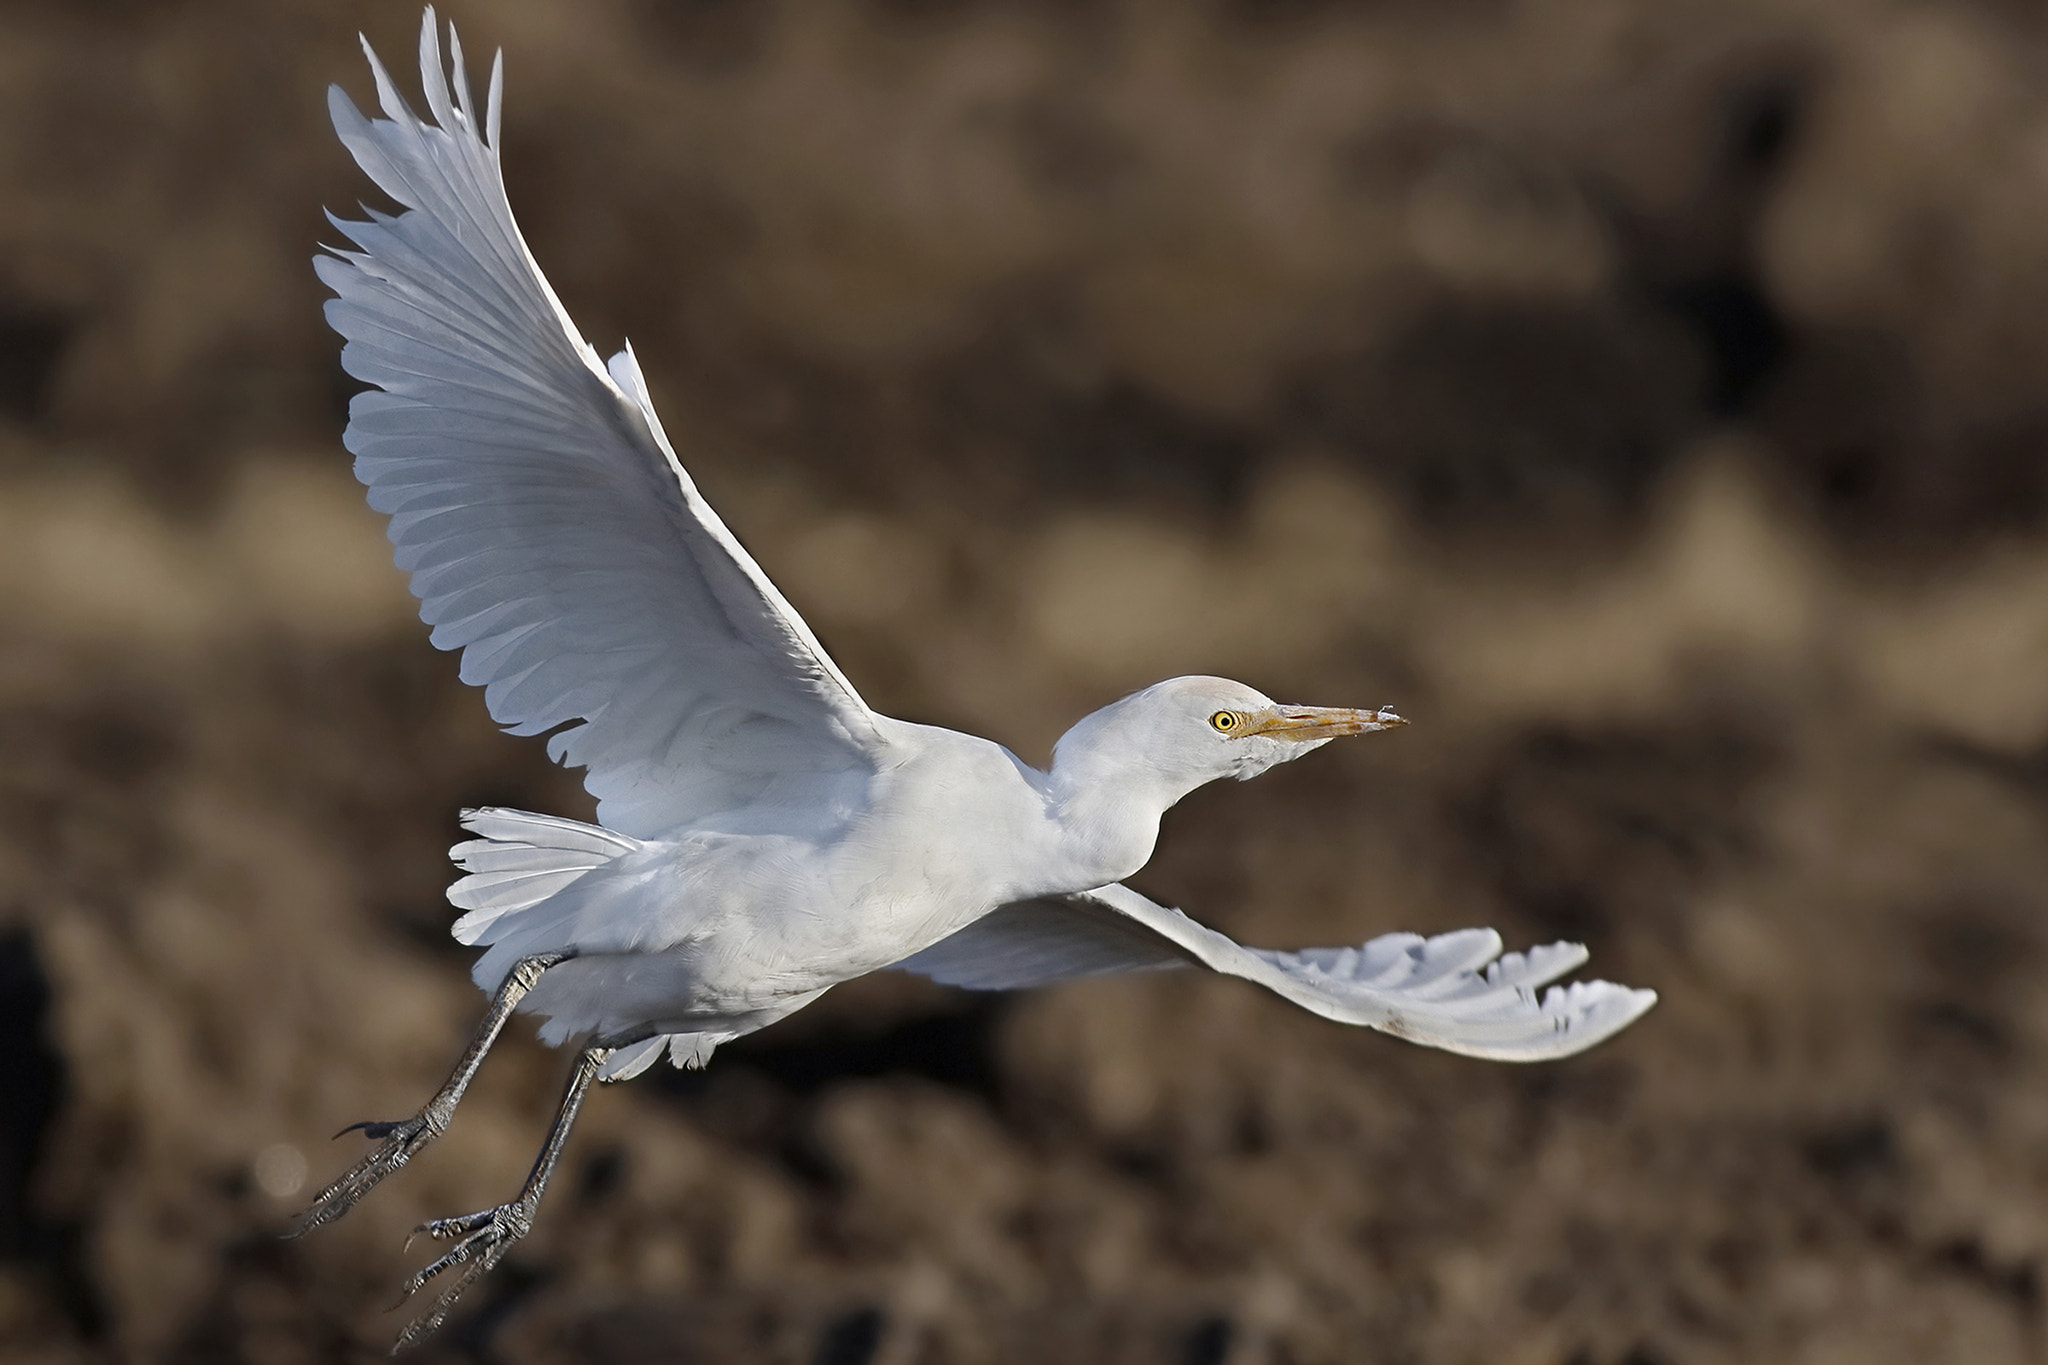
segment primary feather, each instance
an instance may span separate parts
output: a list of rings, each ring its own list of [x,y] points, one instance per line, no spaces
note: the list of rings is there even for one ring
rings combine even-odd
[[[462,650],[462,679],[483,687],[491,716],[519,735],[576,723],[549,739],[556,759],[585,768],[605,826],[646,837],[760,798],[795,774],[855,773],[871,767],[879,744],[873,716],[806,626],[698,493],[664,436],[629,348],[604,364],[576,331],[530,254],[509,211],[495,145],[482,137],[456,46],[452,97],[431,21],[422,31],[421,66],[432,125],[415,117],[366,43],[384,119],[367,119],[337,86],[329,105],[340,138],[374,182],[408,211],[334,223],[356,246],[316,261],[349,374],[378,388],[353,399],[345,439],[372,506],[390,516],[390,537],[439,648]],[[487,125],[497,128],[503,60],[493,65]]]

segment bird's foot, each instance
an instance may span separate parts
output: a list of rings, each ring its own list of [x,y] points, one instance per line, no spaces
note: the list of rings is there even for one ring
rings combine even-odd
[[[296,1220],[286,1237],[299,1237],[342,1216],[385,1177],[400,1168],[445,1129],[448,1116],[431,1103],[421,1113],[409,1119],[396,1121],[364,1121],[340,1130],[336,1138],[357,1130],[382,1143],[318,1195]]]
[[[464,1267],[459,1277],[439,1294],[430,1308],[405,1328],[394,1345],[394,1353],[413,1345],[437,1329],[460,1296],[498,1263],[513,1243],[529,1231],[533,1209],[527,1200],[522,1199],[479,1212],[429,1221],[416,1228],[414,1235],[424,1234],[438,1241],[457,1239],[448,1252],[416,1273],[403,1288],[398,1302],[404,1302],[439,1275],[458,1266]]]

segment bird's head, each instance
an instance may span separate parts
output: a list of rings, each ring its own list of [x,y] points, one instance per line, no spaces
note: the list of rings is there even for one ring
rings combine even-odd
[[[1186,676],[1155,684],[1085,718],[1062,738],[1055,750],[1055,772],[1084,766],[1105,777],[1114,772],[1128,780],[1142,774],[1155,777],[1165,789],[1167,805],[1203,784],[1226,777],[1247,779],[1308,752],[1335,738],[1394,728],[1407,722],[1390,710],[1303,706],[1278,703],[1242,683],[1214,677]]]

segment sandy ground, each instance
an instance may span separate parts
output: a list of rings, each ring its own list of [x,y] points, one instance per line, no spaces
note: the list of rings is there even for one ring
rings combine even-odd
[[[1616,1043],[1556,1066],[1494,1067],[1335,1027],[1233,982],[1176,974],[985,998],[887,976],[853,984],[693,1074],[663,1073],[594,1096],[536,1230],[420,1360],[632,1362],[1654,1365],[2039,1360],[2048,1230],[2048,233],[2048,47],[2039,19],[2013,5],[1563,0],[556,5],[457,6],[472,54],[507,49],[506,163],[516,209],[570,309],[601,348],[630,333],[698,480],[878,708],[988,733],[1036,760],[1078,714],[1171,672],[1227,672],[1291,700],[1396,705],[1414,725],[1183,803],[1138,886],[1247,941],[1279,947],[1493,923],[1513,942],[1582,938],[1600,974],[1661,991],[1661,1007]],[[590,811],[575,777],[497,731],[420,626],[338,444],[347,393],[306,257],[366,187],[323,127],[328,81],[367,97],[357,26],[404,72],[417,18],[406,4],[0,6],[0,1358],[29,1363],[358,1361],[388,1345],[413,1223],[506,1198],[532,1159],[564,1062],[514,1028],[441,1145],[328,1231],[280,1242],[290,1212],[357,1151],[343,1123],[408,1113],[439,1079],[479,1009],[441,897],[460,805]]]

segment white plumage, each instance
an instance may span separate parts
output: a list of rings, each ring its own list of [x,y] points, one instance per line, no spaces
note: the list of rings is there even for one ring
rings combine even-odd
[[[300,1230],[331,1220],[438,1133],[499,1028],[514,1009],[543,1015],[549,1042],[581,1039],[584,1054],[533,1178],[513,1203],[424,1228],[459,1242],[409,1287],[458,1264],[466,1271],[401,1340],[416,1340],[525,1228],[588,1082],[634,1075],[665,1053],[678,1065],[702,1065],[720,1043],[791,1013],[836,983],[891,965],[969,988],[1015,988],[1096,973],[1193,965],[1244,978],[1326,1017],[1472,1056],[1519,1061],[1561,1057],[1602,1040],[1640,1015],[1656,997],[1599,981],[1541,990],[1586,959],[1566,943],[1507,955],[1493,930],[1385,935],[1357,948],[1253,951],[1119,884],[1149,859],[1163,811],[1206,781],[1249,777],[1338,737],[1400,725],[1392,712],[1283,706],[1237,682],[1188,677],[1157,684],[1080,721],[1041,773],[991,741],[875,714],[698,492],[660,427],[630,347],[604,363],[576,331],[518,234],[500,176],[497,143],[503,60],[495,65],[481,127],[454,35],[452,91],[429,9],[419,52],[430,123],[415,117],[370,53],[383,119],[366,119],[337,87],[329,102],[340,140],[403,212],[334,223],[355,245],[317,260],[348,372],[376,388],[353,399],[345,440],[440,648],[461,651],[461,675],[514,734],[554,733],[549,753],[586,771],[601,825],[503,809],[465,812],[455,937],[485,948],[474,971],[493,1008],[454,1077],[414,1120],[363,1125],[385,1142],[315,1201]]]

